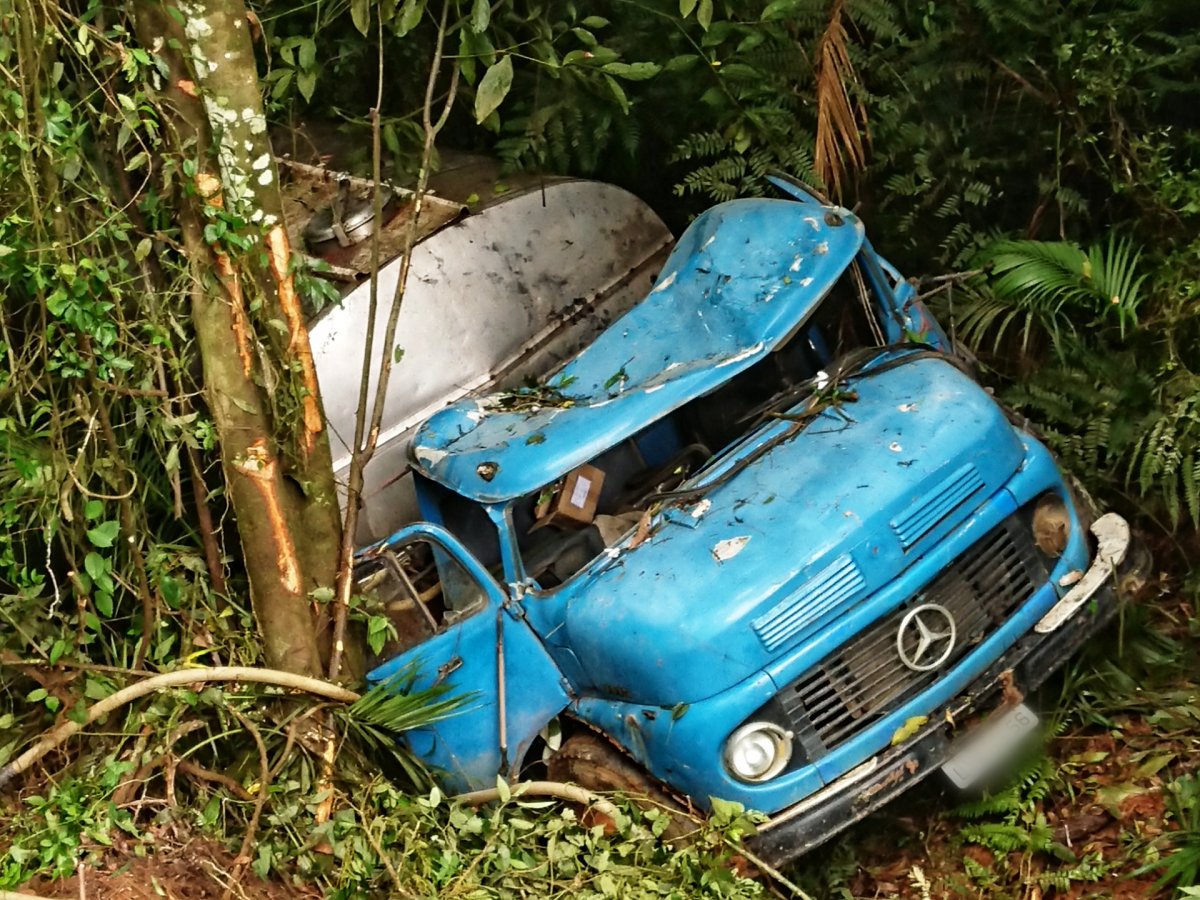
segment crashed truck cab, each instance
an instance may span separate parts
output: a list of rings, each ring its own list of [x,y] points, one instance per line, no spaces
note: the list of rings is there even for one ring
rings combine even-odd
[[[781,183],[792,198],[737,200],[706,211],[683,234],[648,296],[537,385],[459,401],[424,422],[409,447],[421,520],[361,554],[361,585],[389,600],[400,633],[371,680],[417,671],[416,687],[437,683],[470,698],[462,712],[405,738],[451,790],[482,789],[549,759],[550,770],[585,781],[603,767],[571,768],[572,742],[591,741],[661,794],[704,808],[716,796],[771,815],[756,842],[766,858],[783,862],[827,838],[941,767],[960,785],[976,780],[1035,718],[1019,701],[1108,617],[1114,605],[1111,577],[1124,558],[1129,529],[1112,513],[1097,520],[1069,489],[1048,450],[1013,423],[951,353],[945,335],[897,272],[873,250],[856,215]]]

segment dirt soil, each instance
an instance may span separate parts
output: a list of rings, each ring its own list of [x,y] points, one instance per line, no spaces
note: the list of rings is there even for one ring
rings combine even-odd
[[[226,896],[240,900],[282,900],[288,898],[320,898],[320,892],[260,880],[252,871],[247,871],[236,884],[231,884],[230,874],[235,864],[234,857],[216,844],[200,839],[194,839],[187,843],[144,856],[112,854],[101,868],[86,867],[73,877],[52,882],[35,881],[21,888],[22,892],[42,897],[66,900],[204,900],[217,900]]]

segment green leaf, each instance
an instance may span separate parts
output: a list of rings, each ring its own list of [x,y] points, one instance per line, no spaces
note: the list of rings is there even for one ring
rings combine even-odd
[[[496,787],[499,798],[502,803],[507,803],[511,798],[511,791],[509,785],[502,776],[497,775]]]
[[[397,36],[403,37],[419,24],[421,16],[424,11],[424,0],[407,0],[401,9],[398,17],[393,23],[393,29]]]
[[[626,80],[637,81],[647,80],[658,74],[661,70],[660,66],[651,62],[640,62],[631,64],[618,62],[612,62],[601,67],[604,72]]]
[[[594,35],[586,29],[582,28],[572,28],[571,33],[575,35],[585,47],[593,49],[598,48],[598,41]]]
[[[108,520],[87,531],[87,536],[92,545],[98,548],[107,548],[112,546],[119,532],[119,524],[114,520]]]
[[[305,38],[300,44],[298,50],[298,63],[300,68],[304,70],[308,70],[312,69],[315,63],[316,53],[316,43],[311,39]]]
[[[761,15],[761,20],[765,22],[768,21],[787,18],[795,13],[797,5],[796,0],[772,0],[764,9]]]
[[[603,17],[593,15],[584,18],[580,23],[585,27],[592,29],[599,29],[605,27],[610,24],[609,20]]]
[[[113,613],[113,599],[111,593],[104,591],[97,591],[93,597],[94,604],[99,614],[106,618],[110,618]]]
[[[93,520],[102,515],[104,510],[104,505],[102,501],[95,499],[86,501],[84,508],[84,515],[86,519]]]
[[[917,734],[920,730],[928,721],[928,717],[923,715],[918,715],[908,719],[896,730],[891,739],[891,746],[897,746]]]
[[[394,349],[393,358],[394,363],[400,363],[405,354],[404,348],[398,345]]]
[[[742,804],[732,801],[728,801],[715,797],[710,797],[710,802],[713,816],[715,821],[720,824],[727,824],[733,821],[743,814],[744,808]]]
[[[38,688],[31,691],[26,697],[26,702],[34,703],[43,701],[48,695],[47,691],[43,688]]]
[[[67,714],[67,718],[71,721],[79,725],[86,725],[87,721],[87,712],[88,708],[82,699],[79,699]]]
[[[310,101],[315,88],[316,80],[316,73],[312,71],[301,71],[296,78],[296,83],[299,90],[305,101]]]
[[[369,0],[351,0],[351,18],[356,29],[365,36],[368,32],[371,18],[370,11],[370,4]]]
[[[90,552],[85,556],[84,563],[84,568],[93,581],[98,582],[107,576],[110,570],[110,562],[95,552]]]
[[[260,879],[266,879],[271,871],[274,855],[273,845],[266,841],[259,842],[258,854],[251,866]]]
[[[480,82],[476,95],[474,111],[477,123],[483,123],[501,104],[511,89],[513,77],[513,69],[511,56],[504,56],[487,70]]]
[[[624,113],[628,114],[630,107],[630,103],[623,89],[618,81],[610,75],[606,74],[604,77],[614,97],[620,105]]]
[[[461,29],[459,36],[459,44],[458,53],[460,70],[463,78],[467,84],[474,86],[476,75],[476,60],[471,50],[471,41],[474,34],[468,29]]]
[[[294,75],[294,69],[284,69],[281,73],[272,88],[271,95],[273,100],[279,100],[285,95]]]
[[[85,683],[84,695],[89,699],[96,700],[104,699],[114,693],[115,689],[111,682],[106,679],[94,677],[88,677]]]
[[[477,33],[482,33],[487,27],[490,21],[491,12],[489,0],[474,0],[471,11],[469,23],[471,30]]]
[[[167,575],[162,575],[159,582],[161,592],[164,600],[171,609],[178,609],[181,597],[181,583],[176,579]]]
[[[703,30],[707,31],[712,22],[713,10],[713,0],[700,0],[697,11],[697,20]]]
[[[686,18],[690,16],[696,7],[698,0],[680,0],[679,7],[679,11],[682,18]]]
[[[59,637],[54,643],[49,653],[49,661],[52,665],[58,661],[69,647],[68,642]]]
[[[368,621],[368,628],[367,639],[372,652],[376,655],[380,654],[391,630],[391,622],[384,616],[371,616]]]
[[[222,804],[220,795],[214,793],[205,806],[201,814],[201,820],[203,825],[207,827],[212,827],[216,822],[219,816]]]

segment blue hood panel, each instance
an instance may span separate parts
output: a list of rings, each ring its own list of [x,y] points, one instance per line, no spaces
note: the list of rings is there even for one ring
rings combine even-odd
[[[825,626],[899,574],[1006,482],[1022,463],[1024,447],[996,404],[972,381],[944,360],[922,358],[853,382],[859,399],[823,413],[794,438],[779,444],[695,504],[660,515],[651,539],[612,558],[603,557],[555,594],[555,605],[565,604],[566,641],[593,682],[583,688],[652,706],[698,701],[727,688]],[[757,443],[791,426],[784,421],[754,437]]]
[[[848,211],[783,200],[756,199],[727,202],[701,214],[681,237],[650,295],[609,327],[547,382],[563,400],[515,410],[507,408],[504,395],[457,403],[434,415],[420,429],[409,448],[414,465],[428,477],[463,495],[491,504],[531,493],[625,439],[694,398],[710,392],[769,354],[794,332],[853,259],[865,240],[861,222]]]

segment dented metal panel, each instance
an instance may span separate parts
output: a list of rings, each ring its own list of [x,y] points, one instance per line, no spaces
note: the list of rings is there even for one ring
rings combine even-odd
[[[755,364],[793,334],[855,256],[865,240],[861,222],[847,212],[823,212],[820,207],[783,200],[758,199],[729,202],[704,213],[684,232],[650,295],[547,381],[544,399],[508,410],[503,396],[457,404],[427,421],[413,442],[414,461],[423,472],[457,492],[490,503],[529,493],[638,431],[693,398],[709,392]]]
[[[624,190],[595,182],[556,181],[539,190],[511,196],[430,236],[415,248],[394,347],[376,346],[371,381],[373,390],[379,361],[386,353],[398,359],[391,376],[377,454],[365,470],[365,505],[358,542],[380,539],[417,516],[407,472],[407,442],[417,424],[456,399],[517,384],[526,376],[546,370],[574,353],[649,290],[672,236],[651,209]],[[311,327],[311,338],[330,433],[336,472],[343,473],[349,464],[370,295],[370,284],[361,284]],[[376,341],[381,340],[399,273],[399,259],[380,270]]]
[[[620,684],[635,701],[653,703],[693,702],[727,688],[740,673],[769,665],[782,652],[799,652],[815,664],[824,653],[826,637],[811,639],[824,626],[867,601],[877,617],[903,599],[884,590],[910,564],[904,547],[887,522],[925,503],[927,486],[941,484],[964,457],[974,459],[987,478],[984,494],[996,492],[1021,464],[1025,452],[1001,412],[980,388],[943,360],[923,358],[856,384],[858,400],[843,407],[847,421],[832,410],[704,496],[711,505],[692,528],[678,526],[669,517],[634,549],[618,543],[613,557],[603,556],[554,594],[553,604],[566,604],[564,619],[575,655],[598,684]],[[848,556],[856,573],[830,599],[823,594],[830,566]],[[761,621],[782,605],[791,618],[764,643]],[[713,553],[722,541],[749,536],[738,555],[721,561]],[[911,395],[927,397],[918,411],[899,418],[895,407]],[[784,420],[755,437],[758,444],[791,425]],[[971,509],[945,520],[947,528],[963,522]]]

